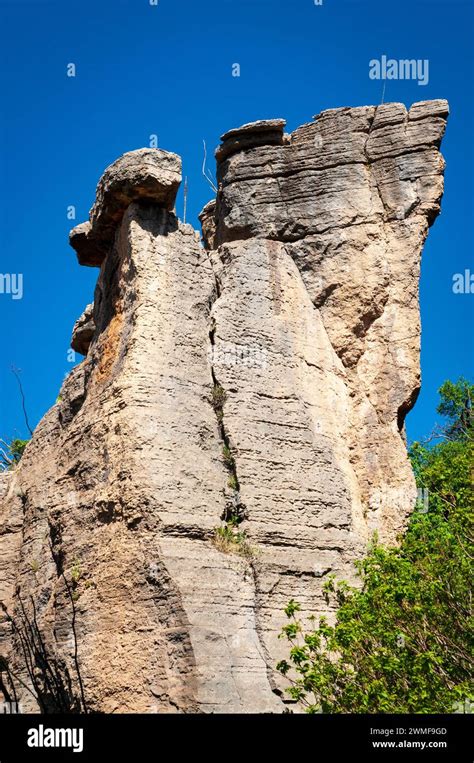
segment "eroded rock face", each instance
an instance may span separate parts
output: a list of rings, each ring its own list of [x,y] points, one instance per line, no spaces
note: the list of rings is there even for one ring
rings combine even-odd
[[[420,329],[418,295],[420,255],[429,226],[438,214],[443,190],[444,160],[438,150],[449,112],[446,100],[418,103],[408,111],[402,104],[387,104],[377,107],[345,108],[326,111],[293,133],[288,144],[237,153],[218,165],[219,189],[216,212],[216,242],[222,248],[231,243],[275,241],[297,267],[307,295],[322,321],[324,332],[342,366],[348,399],[345,410],[347,456],[357,488],[351,488],[352,510],[368,531],[377,529],[384,540],[392,540],[405,519],[396,496],[403,496],[403,486],[414,486],[401,433],[405,417],[417,398],[420,383],[419,360]],[[325,415],[319,425],[326,430]],[[380,500],[391,493],[393,500]]]
[[[74,325],[71,343],[71,348],[77,353],[86,356],[96,329],[93,315],[94,309],[94,304],[88,304],[83,313]]]
[[[118,159],[106,170],[97,187],[95,204],[91,210],[90,220],[77,226],[70,232],[70,244],[76,251],[80,265],[100,266],[113,243],[117,228],[128,206],[134,201],[144,199],[170,211],[174,207],[177,191],[181,182],[181,159],[177,155],[157,149],[146,148],[126,153]]]
[[[327,111],[285,138],[282,119],[248,125],[226,134],[218,156],[219,193],[202,213],[204,249],[190,225],[182,225],[171,211],[178,169],[176,157],[154,152],[150,171],[148,150],[133,152],[106,170],[89,222],[72,236],[82,263],[101,265],[94,303],[94,331],[81,346],[88,354],[64,382],[59,403],[41,420],[18,468],[0,480],[0,596],[4,608],[0,626],[0,652],[37,698],[18,687],[24,709],[67,709],[109,712],[281,712],[284,684],[274,668],[287,646],[276,638],[285,620],[282,610],[291,597],[302,603],[303,616],[329,614],[321,589],[329,573],[351,580],[354,560],[362,555],[373,530],[392,542],[413,508],[416,492],[403,441],[403,421],[419,390],[419,261],[428,227],[440,209],[444,163],[438,150],[447,114],[446,101],[433,101],[406,108],[399,104]],[[249,540],[251,555],[227,553],[213,543],[215,528],[233,516]],[[39,650],[56,671],[28,670],[24,656]]]
[[[202,238],[206,249],[213,249],[215,245],[216,223],[215,217],[216,201],[213,199],[205,205],[200,214],[199,217],[202,229]]]
[[[274,119],[272,120],[262,120],[244,125],[224,133],[221,137],[222,144],[216,150],[215,155],[218,162],[224,161],[227,158],[236,153],[253,148],[266,145],[282,145],[284,138],[284,128],[287,122],[282,119]]]

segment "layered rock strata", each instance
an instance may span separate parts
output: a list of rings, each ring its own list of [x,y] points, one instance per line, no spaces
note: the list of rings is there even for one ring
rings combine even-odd
[[[330,614],[321,589],[329,574],[352,580],[354,565],[375,530],[384,541],[393,542],[415,504],[416,491],[404,444],[404,418],[416,400],[420,385],[418,285],[421,249],[441,204],[444,163],[439,150],[448,112],[446,101],[430,101],[407,108],[400,104],[329,110],[286,137],[283,119],[252,123],[225,134],[218,152],[218,195],[202,212],[204,248],[191,226],[182,224],[172,211],[181,174],[178,156],[147,148],[124,155],[104,172],[89,221],[73,230],[70,238],[81,264],[100,267],[94,303],[74,327],[73,347],[87,356],[65,380],[58,403],[41,420],[18,468],[0,478],[0,651],[4,692],[17,694],[25,709],[114,712],[282,712],[285,685],[274,669],[287,647],[277,636],[285,620],[283,608],[292,597],[302,604],[302,616]],[[225,544],[215,531],[218,526],[246,541]]]

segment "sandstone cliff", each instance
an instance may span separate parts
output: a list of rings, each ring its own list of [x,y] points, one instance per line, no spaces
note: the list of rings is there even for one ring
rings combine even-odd
[[[402,104],[329,110],[286,136],[283,120],[260,121],[226,133],[217,152],[219,194],[201,213],[204,241],[172,211],[181,176],[180,157],[157,149],[144,149],[123,155],[102,176],[89,220],[70,233],[80,264],[100,267],[94,302],[75,325],[72,346],[86,357],[65,380],[58,403],[41,420],[18,468],[0,478],[0,648],[3,692],[16,692],[25,709],[118,712],[279,712],[284,708],[283,679],[274,671],[287,646],[276,638],[284,621],[283,608],[292,596],[302,603],[305,615],[328,613],[321,587],[331,572],[348,579],[373,532],[392,542],[414,505],[416,493],[404,442],[403,422],[419,391],[420,326],[418,296],[420,257],[428,229],[440,210],[444,163],[439,151],[448,111],[445,100],[416,103],[408,112]],[[216,539],[217,526],[229,529]]]

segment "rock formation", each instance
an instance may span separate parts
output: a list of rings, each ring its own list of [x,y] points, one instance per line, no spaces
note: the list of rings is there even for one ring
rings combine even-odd
[[[93,314],[94,304],[88,304],[83,313],[74,325],[71,343],[71,348],[76,352],[85,356],[86,355],[95,332],[95,326]]]
[[[260,121],[226,133],[217,151],[218,195],[202,212],[204,248],[192,227],[179,222],[172,209],[180,178],[180,158],[160,150],[144,149],[123,155],[102,176],[89,221],[73,230],[70,238],[81,264],[100,267],[94,303],[74,327],[73,347],[87,356],[66,378],[57,404],[42,418],[19,466],[0,479],[0,642],[4,687],[14,687],[25,709],[115,712],[280,712],[285,708],[284,681],[274,670],[287,647],[277,636],[285,620],[282,610],[291,597],[301,602],[304,616],[329,614],[321,589],[329,573],[352,580],[354,563],[376,529],[384,541],[393,542],[415,503],[416,491],[404,444],[404,419],[418,395],[420,330],[418,292],[420,256],[428,228],[440,210],[444,163],[439,151],[448,111],[446,101],[416,103],[408,112],[402,104],[328,110],[286,136],[283,120]]]

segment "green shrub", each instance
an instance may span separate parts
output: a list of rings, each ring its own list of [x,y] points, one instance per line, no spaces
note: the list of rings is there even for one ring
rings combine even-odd
[[[235,475],[231,474],[228,480],[228,487],[233,490],[237,490],[238,488],[238,483]]]
[[[227,445],[223,445],[223,458],[225,466],[230,470],[235,470],[235,462],[230,449]]]
[[[226,393],[224,389],[221,385],[216,382],[212,390],[212,406],[216,415],[217,420],[220,426],[222,425],[224,416],[223,408],[226,401]]]
[[[213,542],[214,546],[220,551],[224,553],[232,553],[249,558],[254,557],[254,550],[250,545],[246,537],[245,532],[236,530],[237,526],[236,522],[231,521],[225,525],[215,529],[214,533]]]

